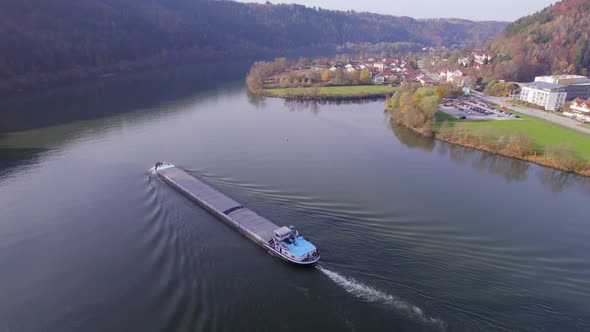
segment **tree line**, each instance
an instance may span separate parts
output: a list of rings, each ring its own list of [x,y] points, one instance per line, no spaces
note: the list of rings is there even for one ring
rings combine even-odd
[[[418,83],[403,82],[390,99],[386,100],[386,109],[391,115],[392,120],[395,124],[404,126],[417,131],[426,136],[435,136],[436,113],[443,98],[449,98],[456,97],[461,92],[450,84],[441,84],[435,87],[423,87]]]
[[[243,54],[263,56],[272,50],[315,49],[331,48],[348,43],[387,43],[410,42],[414,45],[391,44],[400,49],[416,48],[415,44],[431,45],[443,45],[483,43],[501,30],[507,24],[500,22],[474,22],[462,20],[417,20],[405,17],[327,10],[296,5],[253,4],[229,1],[181,0],[79,0],[75,1],[61,0],[0,1],[0,80],[24,75],[49,74],[67,70],[81,70],[88,68],[105,67],[151,59],[165,61],[189,50],[197,54],[232,56]]]
[[[587,75],[590,68],[590,3],[586,0],[565,0],[556,3],[535,14],[524,17],[506,27],[503,33],[492,41],[489,46],[491,51],[497,54],[506,54],[504,58],[494,64],[494,71],[496,78],[512,81],[530,81],[534,76],[550,74],[578,74]]]

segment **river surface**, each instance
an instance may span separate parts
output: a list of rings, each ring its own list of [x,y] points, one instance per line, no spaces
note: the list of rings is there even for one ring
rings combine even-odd
[[[163,74],[107,81],[76,88],[3,99],[0,147],[0,331],[504,331],[590,331],[590,180],[538,166],[426,139],[390,125],[381,102],[330,104],[299,103],[248,95],[240,75],[219,75],[217,85],[202,86],[202,77],[185,69]],[[314,268],[298,268],[279,261],[147,172],[159,160],[171,161],[279,225],[293,225],[322,251],[321,264]],[[207,77],[217,77],[212,68]]]

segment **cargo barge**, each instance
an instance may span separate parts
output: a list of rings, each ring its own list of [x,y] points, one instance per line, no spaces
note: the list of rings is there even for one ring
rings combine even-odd
[[[161,162],[157,162],[154,168],[155,173],[165,182],[228,224],[266,250],[270,253],[290,263],[301,265],[313,265],[319,261],[320,257],[319,250],[302,236],[291,226],[284,226],[280,227],[218,191],[172,164]]]

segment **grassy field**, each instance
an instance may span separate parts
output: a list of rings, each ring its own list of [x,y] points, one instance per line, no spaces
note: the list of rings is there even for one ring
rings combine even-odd
[[[539,153],[543,153],[545,145],[554,145],[565,144],[575,151],[578,156],[586,160],[590,161],[590,136],[585,135],[563,127],[521,114],[522,120],[498,121],[471,121],[459,120],[439,110],[436,115],[438,127],[445,120],[449,121],[451,126],[455,123],[461,123],[475,129],[485,127],[501,128],[513,131],[521,131],[526,133],[534,139],[536,144],[535,150]]]
[[[395,88],[382,85],[359,85],[355,86],[340,86],[318,87],[286,88],[270,89],[263,90],[264,94],[282,97],[287,97],[292,96],[296,97],[300,96],[317,97],[351,97],[374,96],[379,96],[388,94],[392,94],[395,90]]]

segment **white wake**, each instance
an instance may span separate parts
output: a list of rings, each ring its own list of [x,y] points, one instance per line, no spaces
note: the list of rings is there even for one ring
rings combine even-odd
[[[402,300],[390,294],[385,293],[367,285],[361,283],[350,277],[346,277],[336,272],[327,269],[320,266],[315,267],[348,292],[358,298],[370,303],[376,303],[390,306],[402,312],[411,317],[419,319],[421,322],[425,323],[438,325],[439,327],[444,328],[445,326],[444,322],[438,319],[426,316],[421,309]]]

